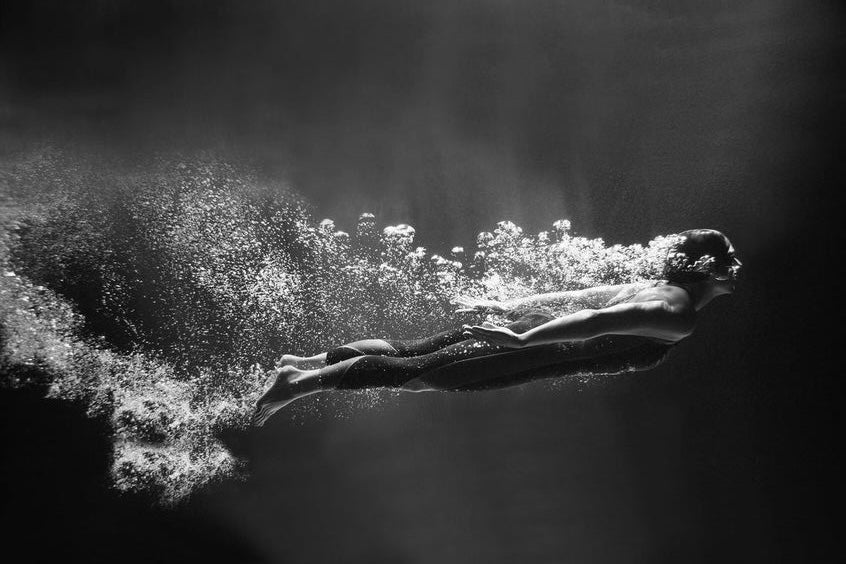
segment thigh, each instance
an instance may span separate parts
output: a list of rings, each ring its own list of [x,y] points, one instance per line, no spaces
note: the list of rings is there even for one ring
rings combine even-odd
[[[560,351],[560,345],[545,345],[523,349],[513,349],[475,339],[469,338],[441,348],[434,352],[416,357],[416,369],[422,372],[457,362],[479,359],[473,368],[479,370],[490,370],[499,367],[513,367],[523,363],[530,362],[534,364],[538,362],[548,362],[551,354]],[[541,312],[524,315],[507,326],[514,331],[520,333],[547,322],[555,317]]]
[[[384,341],[396,350],[398,356],[406,357],[415,356],[422,356],[430,353],[434,353],[467,340],[463,335],[463,329],[459,328],[444,331],[428,337],[418,339],[396,340],[387,339]],[[519,334],[555,318],[542,310],[531,310],[506,326]],[[367,351],[365,354],[374,354]]]
[[[537,362],[526,362],[524,370],[508,371],[472,382],[466,381],[450,390],[457,391],[479,391],[496,389],[521,385],[533,381],[579,375],[605,376],[653,369],[665,360],[671,347],[666,345],[646,343],[642,345],[599,356],[584,356],[581,351],[561,349],[560,353],[551,355]]]
[[[529,347],[522,349],[511,349],[475,341],[466,345],[461,343],[442,351],[444,355],[438,362],[419,367],[419,374],[408,388],[446,390],[460,388],[471,389],[482,382],[507,380],[516,375],[561,363],[566,354],[560,344],[551,344]]]
[[[398,356],[419,356],[434,352],[445,347],[465,340],[462,327],[437,333],[431,336],[415,339],[406,339],[402,340],[386,339],[386,342],[396,349]]]

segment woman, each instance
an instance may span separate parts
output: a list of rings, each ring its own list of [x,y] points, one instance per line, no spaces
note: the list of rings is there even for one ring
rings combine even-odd
[[[361,340],[312,357],[282,356],[275,372],[275,382],[257,403],[253,424],[262,426],[275,412],[297,398],[322,391],[384,387],[414,391],[472,391],[512,386],[547,377],[578,373],[609,374],[652,368],[663,360],[672,346],[693,332],[697,312],[717,296],[732,293],[741,265],[730,242],[723,233],[708,229],[684,231],[669,252],[662,281],[608,286],[546,294],[500,302],[467,298],[455,299],[460,312],[523,312],[517,320],[503,327],[486,322],[413,341]],[[585,309],[557,318],[544,309],[529,309],[563,302],[581,304]]]

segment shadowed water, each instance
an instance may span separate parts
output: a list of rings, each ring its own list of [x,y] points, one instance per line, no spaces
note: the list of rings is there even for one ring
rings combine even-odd
[[[83,402],[90,414],[105,415],[111,419],[114,445],[113,481],[120,490],[152,490],[166,504],[178,501],[209,481],[243,474],[243,467],[218,438],[224,431],[247,426],[255,402],[268,383],[267,371],[282,353],[313,354],[362,337],[409,338],[423,336],[467,320],[456,318],[450,300],[459,294],[504,299],[537,293],[659,278],[672,237],[657,237],[645,245],[607,245],[601,240],[573,236],[569,220],[556,221],[548,231],[529,235],[511,221],[500,221],[491,232],[479,233],[476,249],[453,248],[448,258],[414,245],[415,229],[407,225],[380,227],[372,214],[364,213],[349,233],[313,216],[308,203],[284,186],[262,184],[247,168],[204,156],[156,158],[132,167],[80,158],[50,148],[16,157],[3,165],[0,243],[0,358],[5,386],[45,385],[49,397]],[[367,409],[396,392],[346,394],[347,409]]]

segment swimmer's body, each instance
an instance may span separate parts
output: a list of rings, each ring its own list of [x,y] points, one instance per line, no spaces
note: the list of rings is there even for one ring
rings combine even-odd
[[[719,295],[732,293],[741,264],[729,240],[719,231],[701,229],[682,232],[668,259],[664,280],[634,284],[615,285],[538,295],[501,302],[463,297],[454,300],[459,312],[498,313],[526,311],[514,322],[502,327],[487,322],[412,341],[370,339],[354,342],[311,357],[285,355],[278,361],[273,384],[257,403],[253,424],[260,426],[282,407],[303,396],[330,390],[373,388],[392,388],[410,391],[479,390],[517,385],[560,372],[587,370],[598,374],[650,368],[661,361],[671,346],[693,333],[697,312]],[[585,309],[557,318],[540,308],[562,303],[578,304]]]

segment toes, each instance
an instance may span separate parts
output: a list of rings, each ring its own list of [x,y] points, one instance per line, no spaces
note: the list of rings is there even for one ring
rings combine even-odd
[[[254,426],[258,427],[262,427],[266,422],[277,410],[268,404],[264,404],[263,406],[257,407],[254,413],[252,420]]]
[[[259,427],[263,426],[267,418],[267,412],[268,406],[265,404],[261,405],[258,405],[255,410],[253,415],[252,420],[253,425]]]

